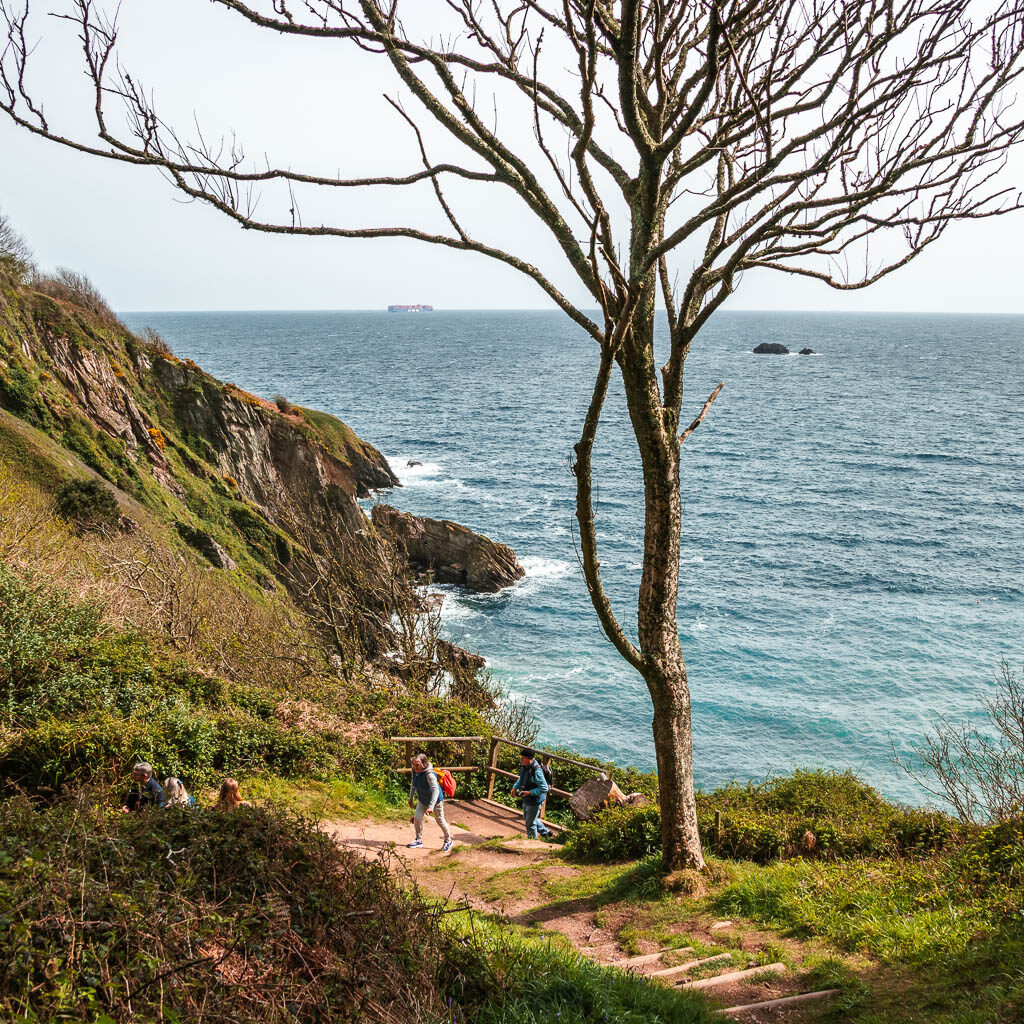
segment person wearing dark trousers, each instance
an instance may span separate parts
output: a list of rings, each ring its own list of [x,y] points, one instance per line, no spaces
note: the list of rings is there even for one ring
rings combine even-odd
[[[523,801],[523,814],[527,837],[533,839],[539,838],[539,819],[541,808],[546,800],[549,788],[542,769],[536,759],[535,752],[529,748],[522,748],[521,753],[521,766],[519,776],[511,791],[514,797],[521,797]],[[545,828],[545,834],[549,831]]]

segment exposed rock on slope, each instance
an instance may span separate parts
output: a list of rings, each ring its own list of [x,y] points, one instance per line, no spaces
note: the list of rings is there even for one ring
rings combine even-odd
[[[223,385],[192,364],[161,356],[151,362],[152,374],[170,400],[176,422],[186,436],[197,438],[208,446],[223,477],[232,481],[237,491],[274,520],[287,509],[303,513],[328,502],[352,527],[362,526],[364,519],[353,498],[366,496],[373,490],[399,484],[384,458],[372,446],[360,440],[346,425],[326,414],[292,407],[295,411],[285,415],[272,405],[229,384]]]
[[[495,592],[513,584],[524,576],[525,572],[512,549],[451,521],[417,517],[386,505],[378,505],[373,508],[372,519],[375,526],[391,534],[405,550],[412,565],[416,570],[432,572],[438,582],[455,584],[479,592]]]
[[[158,339],[139,339],[112,319],[100,319],[74,304],[16,285],[0,282],[0,404],[59,442],[108,481],[177,526],[180,535],[191,530],[209,536],[202,553],[221,566],[255,560],[272,569],[287,555],[291,523],[325,517],[359,531],[367,523],[356,499],[375,489],[399,485],[384,457],[333,416],[284,404],[280,407],[212,377],[193,363],[177,359]]]

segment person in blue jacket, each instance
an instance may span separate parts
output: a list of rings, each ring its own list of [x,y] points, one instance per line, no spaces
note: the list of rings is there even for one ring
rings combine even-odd
[[[523,814],[527,837],[533,839],[539,838],[539,818],[541,807],[546,799],[549,788],[542,769],[536,758],[535,751],[524,747],[521,751],[521,767],[519,776],[511,791],[514,797],[521,797],[523,801]]]
[[[164,791],[154,776],[153,766],[147,762],[138,762],[132,770],[133,787],[126,796],[121,810],[126,813],[134,813],[148,807],[163,808],[165,803],[165,796]]]

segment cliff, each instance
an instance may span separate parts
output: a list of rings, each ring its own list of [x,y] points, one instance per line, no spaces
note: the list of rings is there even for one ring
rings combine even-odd
[[[139,337],[129,332],[113,317],[76,304],[74,294],[58,298],[9,281],[0,287],[0,406],[53,439],[126,496],[177,527],[180,536],[209,535],[243,566],[259,563],[274,570],[295,520],[311,521],[323,515],[358,530],[367,524],[356,498],[399,483],[382,455],[337,418],[282,402],[279,406],[210,376],[194,363],[177,359],[157,336]],[[73,471],[53,465],[41,468],[39,482],[53,490]]]

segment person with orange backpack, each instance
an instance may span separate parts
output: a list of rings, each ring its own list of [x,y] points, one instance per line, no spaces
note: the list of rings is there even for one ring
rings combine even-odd
[[[442,830],[444,840],[442,851],[447,852],[451,850],[453,842],[449,827],[445,817],[444,806],[445,793],[437,774],[425,753],[421,752],[412,759],[412,773],[409,797],[409,806],[415,810],[410,822],[415,826],[415,840],[408,844],[408,848],[419,848],[423,847],[422,836],[423,821],[426,814],[432,814]],[[451,773],[442,772],[451,790]]]

